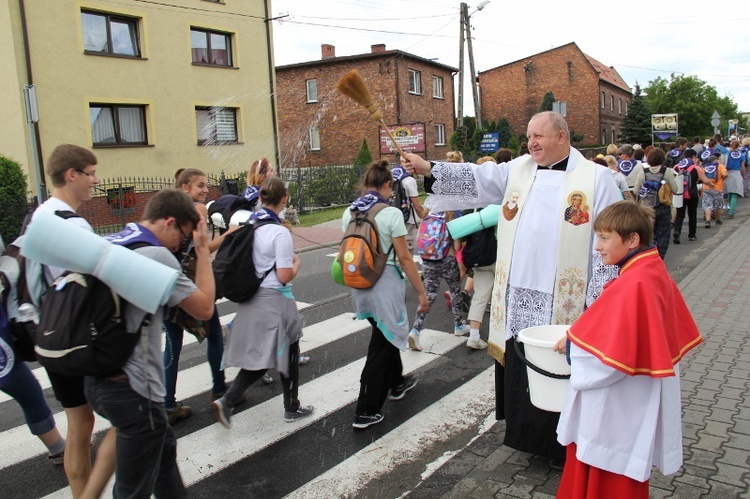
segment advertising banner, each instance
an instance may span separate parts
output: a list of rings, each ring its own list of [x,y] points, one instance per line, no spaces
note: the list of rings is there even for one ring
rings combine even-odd
[[[422,153],[426,152],[425,135],[424,131],[425,129],[424,123],[411,123],[413,124],[395,125],[389,125],[388,127],[400,147],[405,151],[409,152]],[[393,145],[386,131],[381,126],[379,130],[380,136],[380,155],[393,154],[398,151]]]

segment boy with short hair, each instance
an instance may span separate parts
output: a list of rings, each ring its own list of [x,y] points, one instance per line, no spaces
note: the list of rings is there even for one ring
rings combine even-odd
[[[85,382],[86,396],[96,412],[109,420],[117,430],[114,497],[183,497],[187,496],[176,462],[176,438],[167,418],[164,402],[165,391],[161,341],[163,308],[159,308],[143,326],[141,334],[146,336],[136,346],[131,356],[120,373],[105,377],[87,377]],[[148,202],[141,222],[129,225],[122,232],[108,237],[112,242],[141,241],[150,244],[133,250],[180,272],[167,303],[169,307],[179,306],[195,318],[208,321],[214,313],[215,287],[208,245],[209,238],[204,219],[198,214],[190,197],[179,189],[166,189],[155,194]],[[173,254],[184,240],[193,237],[197,260],[195,284],[181,272],[180,264]],[[147,313],[131,305],[124,312],[129,331],[137,330]]]
[[[64,467],[73,497],[99,496],[111,477],[114,464],[114,450],[115,432],[113,428],[108,431],[99,446],[95,465],[92,470],[91,455],[91,442],[95,419],[93,410],[86,400],[84,392],[84,378],[79,376],[69,376],[47,371],[55,396],[63,408],[67,422],[67,440],[64,456]],[[83,202],[91,199],[95,188],[99,182],[97,176],[97,158],[91,150],[72,144],[61,144],[54,148],[46,163],[46,171],[54,186],[52,194],[35,212],[48,212],[58,214],[74,225],[93,232],[91,225],[82,217],[75,214]],[[44,279],[39,279],[38,285],[45,287],[63,273],[65,269],[43,266]],[[31,290],[35,295],[37,290]]]
[[[561,498],[605,497],[614,498],[648,498],[651,469],[656,464],[665,475],[677,472],[682,463],[681,406],[678,361],[701,341],[701,336],[684,300],[653,245],[653,210],[636,203],[622,201],[605,208],[593,223],[597,241],[595,248],[600,254],[604,264],[620,266],[619,277],[606,285],[600,296],[569,329],[567,335],[571,365],[570,388],[557,430],[558,441],[567,447],[567,457],[557,496]],[[554,349],[562,353],[566,351],[564,337]]]

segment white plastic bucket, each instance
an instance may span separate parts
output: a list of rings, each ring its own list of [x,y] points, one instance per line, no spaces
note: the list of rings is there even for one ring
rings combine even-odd
[[[548,325],[531,327],[521,330],[518,334],[517,340],[524,344],[525,359],[521,356],[522,360],[526,360],[530,398],[533,405],[540,409],[555,412],[561,412],[568,392],[569,379],[560,379],[549,377],[550,374],[569,377],[571,371],[565,356],[555,352],[552,348],[557,341],[566,335],[569,325]],[[541,374],[528,365],[530,364],[547,374]]]

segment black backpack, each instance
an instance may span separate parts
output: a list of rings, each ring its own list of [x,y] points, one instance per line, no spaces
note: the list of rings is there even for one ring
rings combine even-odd
[[[495,233],[495,227],[488,227],[465,237],[466,244],[463,249],[463,261],[466,268],[470,268],[487,266],[495,263],[497,254],[497,241]]]
[[[245,210],[252,211],[258,201],[257,197],[254,201],[249,201],[243,196],[230,194],[226,194],[213,201],[207,210],[209,219],[214,214],[219,213],[223,220],[225,228],[218,230],[222,235],[228,228],[232,216],[239,210]]]
[[[414,210],[411,200],[408,196],[402,182],[403,178],[392,182],[392,195],[389,199],[389,205],[393,206],[401,210],[404,218],[404,223],[409,221]]]
[[[221,245],[213,262],[213,269],[216,285],[216,295],[225,297],[234,303],[242,303],[251,299],[257,291],[265,277],[274,269],[275,265],[261,276],[257,275],[253,258],[254,230],[261,226],[269,224],[277,224],[275,220],[263,219],[255,222],[246,224],[226,236]]]
[[[65,272],[52,283],[43,296],[35,342],[35,353],[40,364],[52,372],[70,376],[106,376],[118,373],[131,356],[141,336],[141,329],[150,322],[150,315],[146,315],[140,326],[134,331],[128,331],[125,313],[130,304],[115,293],[108,285],[91,275],[74,272]],[[128,246],[131,250],[149,244],[140,242]]]
[[[34,339],[37,325],[35,321],[41,301],[41,295],[49,285],[44,276],[44,266],[40,263],[25,259],[20,253],[20,248],[12,242],[2,253],[0,268],[0,281],[3,285],[2,304],[9,316],[8,320],[15,352],[22,360],[32,362],[37,360],[34,351]],[[68,210],[56,210],[55,214],[64,219],[80,217],[76,212]],[[33,211],[25,215],[20,231],[21,236],[25,233],[33,215]]]

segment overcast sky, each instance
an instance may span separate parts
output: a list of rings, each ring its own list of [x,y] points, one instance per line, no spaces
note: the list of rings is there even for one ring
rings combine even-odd
[[[479,0],[467,2],[471,16],[474,56],[477,73],[575,41],[583,52],[605,64],[614,67],[633,90],[637,81],[642,88],[658,76],[668,79],[671,73],[694,75],[716,88],[720,97],[729,94],[743,112],[750,112],[750,11],[740,9],[737,2],[734,14],[724,7],[708,10],[706,4],[692,1],[679,4],[682,11],[675,11],[675,5],[643,0],[632,0],[622,5],[629,10],[614,14],[615,4],[593,0],[516,2],[493,0],[480,11],[475,10]],[[289,15],[274,22],[274,53],[277,66],[321,59],[320,44],[335,44],[337,57],[369,53],[371,45],[383,43],[388,50],[400,50],[458,68],[459,62],[460,2],[450,0],[273,0],[273,17]],[[465,115],[473,114],[473,105],[467,79],[464,101]],[[469,73],[468,56],[465,61],[465,71]]]

